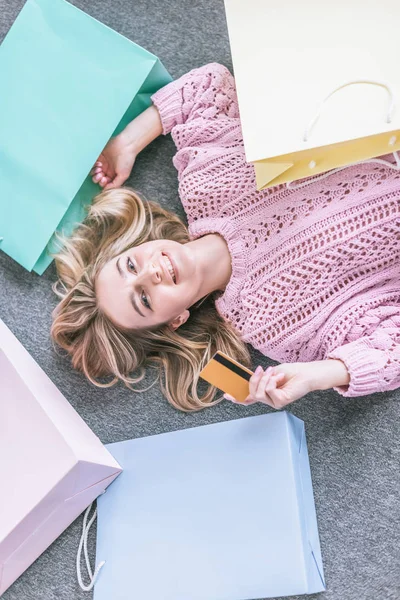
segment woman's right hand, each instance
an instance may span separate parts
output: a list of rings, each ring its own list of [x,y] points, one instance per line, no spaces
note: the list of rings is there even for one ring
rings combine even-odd
[[[99,184],[104,190],[115,188],[122,186],[129,177],[135,161],[137,153],[132,144],[123,136],[119,135],[111,138],[100,155],[90,173],[92,177],[93,182]]]
[[[122,186],[129,177],[137,155],[150,143],[163,132],[163,128],[160,116],[157,108],[152,105],[131,121],[119,135],[110,139],[91,171],[92,180],[106,190]]]

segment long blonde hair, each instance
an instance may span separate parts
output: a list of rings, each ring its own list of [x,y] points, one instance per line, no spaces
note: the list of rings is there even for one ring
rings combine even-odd
[[[104,191],[96,196],[85,220],[74,232],[70,238],[60,238],[62,248],[55,258],[59,278],[52,288],[61,300],[54,311],[51,334],[55,342],[70,354],[74,368],[81,370],[94,385],[108,388],[121,379],[129,388],[143,379],[146,366],[155,365],[158,370],[162,391],[173,406],[184,411],[198,410],[216,403],[216,388],[208,385],[201,395],[197,389],[200,371],[216,350],[221,350],[247,366],[250,362],[248,350],[231,325],[222,319],[215,307],[216,294],[212,294],[190,309],[190,317],[186,323],[174,331],[166,325],[144,330],[127,331],[117,327],[98,307],[95,291],[95,281],[100,270],[109,260],[132,247],[154,239],[171,239],[181,243],[189,242],[188,230],[180,218],[154,202],[144,201],[129,187]],[[98,379],[112,376],[108,382]]]

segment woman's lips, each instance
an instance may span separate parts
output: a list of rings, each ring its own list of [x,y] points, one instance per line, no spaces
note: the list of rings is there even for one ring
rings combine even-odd
[[[169,254],[168,257],[172,265],[174,271],[175,277],[175,284],[178,284],[179,280],[179,272],[176,264]]]
[[[166,265],[166,269],[174,284],[178,284],[178,272],[175,264],[171,257],[167,253],[163,252],[162,251],[162,256],[165,257],[164,264]],[[173,277],[171,274],[170,268],[172,268],[173,273]]]

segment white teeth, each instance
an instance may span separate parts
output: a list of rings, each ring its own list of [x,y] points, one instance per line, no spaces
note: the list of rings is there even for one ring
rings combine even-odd
[[[175,284],[176,282],[176,278],[174,270],[171,262],[167,255],[163,255],[169,272]]]

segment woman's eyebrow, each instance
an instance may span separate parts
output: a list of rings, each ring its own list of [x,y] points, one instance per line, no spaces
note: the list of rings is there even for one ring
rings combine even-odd
[[[140,316],[145,317],[145,316],[140,310],[136,302],[135,296],[133,292],[130,297],[130,300],[133,307],[138,313]],[[126,278],[126,274],[121,268],[119,263],[120,257],[116,262],[116,266],[120,275],[124,278]]]
[[[130,297],[131,302],[133,306],[140,316],[141,315],[142,317],[146,317],[145,316],[140,310],[136,302],[135,297],[133,292]]]
[[[116,266],[120,275],[121,276],[125,278],[126,278],[126,275],[122,270],[119,264],[120,258],[118,258],[116,262]]]

